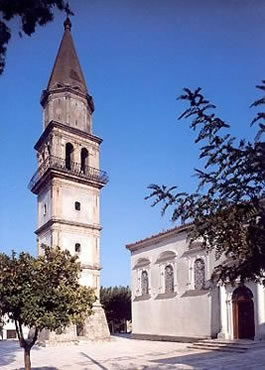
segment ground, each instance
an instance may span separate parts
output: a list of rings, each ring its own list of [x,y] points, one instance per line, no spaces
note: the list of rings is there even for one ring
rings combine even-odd
[[[243,353],[206,352],[201,350],[197,351],[188,349],[186,344],[182,343],[149,341],[135,340],[124,337],[112,337],[110,341],[102,342],[85,342],[78,344],[72,344],[46,347],[44,348],[36,346],[32,351],[32,365],[34,370],[65,370],[69,369],[78,370],[110,370],[129,369],[133,370],[142,369],[180,369],[185,370],[198,369],[202,370],[213,369],[217,370],[224,369],[257,370],[265,369],[265,347]],[[17,341],[2,341],[0,344],[0,366],[1,370],[7,370],[23,369],[23,352],[19,347]]]

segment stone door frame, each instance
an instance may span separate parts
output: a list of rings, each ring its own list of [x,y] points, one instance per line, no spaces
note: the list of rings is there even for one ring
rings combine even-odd
[[[255,314],[254,309],[253,294],[251,290],[245,286],[240,286],[233,291],[232,298],[232,305],[233,327],[233,339],[254,339],[255,335]],[[247,322],[247,326],[244,326],[244,319],[243,315],[247,313],[248,318]]]

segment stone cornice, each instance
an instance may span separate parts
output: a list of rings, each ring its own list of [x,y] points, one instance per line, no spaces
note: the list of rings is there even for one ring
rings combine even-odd
[[[56,121],[51,120],[37,142],[34,147],[35,150],[38,150],[47,138],[51,131],[55,128],[57,128],[63,130],[67,132],[90,140],[100,145],[101,144],[103,140],[100,138],[94,135],[90,134],[78,129]]]
[[[99,271],[103,268],[99,265],[97,264],[92,265],[88,264],[81,264],[81,269],[86,269]]]
[[[166,299],[175,298],[177,296],[177,292],[173,292],[169,293],[162,293],[158,294],[155,298],[157,300],[162,299]]]
[[[144,295],[137,296],[132,300],[135,302],[139,301],[143,301],[151,299],[151,295],[149,294]]]
[[[89,224],[71,221],[65,220],[58,218],[52,218],[49,220],[43,225],[35,231],[35,234],[39,235],[40,233],[44,232],[52,226],[52,225],[57,224],[66,225],[76,227],[82,227],[87,229],[91,229],[101,231],[102,227],[100,225],[96,224]]]

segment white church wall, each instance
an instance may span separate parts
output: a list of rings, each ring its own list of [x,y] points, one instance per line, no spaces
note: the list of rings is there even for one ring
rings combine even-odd
[[[146,243],[146,246],[132,252],[132,256],[131,260],[132,266],[132,316],[133,334],[168,336],[193,337],[207,337],[216,336],[219,330],[218,291],[209,289],[198,291],[194,289],[193,273],[194,273],[192,266],[197,257],[202,258],[205,262],[205,274],[206,280],[210,275],[208,269],[212,267],[213,259],[209,257],[202,251],[189,251],[185,233],[179,233],[156,242]],[[174,292],[167,294],[165,292],[165,269],[170,264],[174,270]],[[144,270],[148,273],[149,281],[149,288],[148,295],[144,297],[141,292],[141,274]],[[170,254],[175,256],[172,260]],[[150,263],[145,265],[145,260]]]
[[[187,298],[177,297],[158,300],[152,299],[148,302],[135,302],[133,305],[133,334],[141,334],[167,336],[186,337],[210,337],[212,333],[211,329],[209,299],[208,295],[201,297],[193,297]]]

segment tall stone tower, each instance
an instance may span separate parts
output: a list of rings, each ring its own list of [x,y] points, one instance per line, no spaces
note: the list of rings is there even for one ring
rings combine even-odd
[[[47,88],[41,95],[41,104],[43,108],[43,133],[34,147],[37,152],[38,168],[30,182],[30,190],[37,195],[38,210],[36,234],[39,254],[41,245],[58,246],[78,255],[82,268],[80,282],[95,289],[98,298],[100,286],[100,232],[101,228],[99,216],[100,190],[108,181],[107,174],[99,169],[99,146],[103,140],[92,134],[92,114],[94,110],[93,100],[88,91],[71,35],[71,23],[68,17],[64,23],[64,32]],[[82,335],[92,338],[101,338],[110,335],[103,310],[98,300],[94,308],[95,314],[91,316],[83,328],[72,328],[71,336]]]

